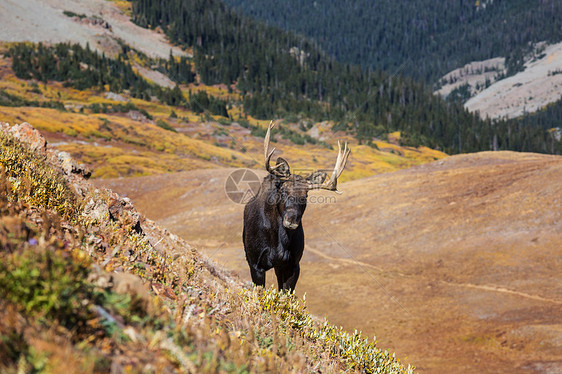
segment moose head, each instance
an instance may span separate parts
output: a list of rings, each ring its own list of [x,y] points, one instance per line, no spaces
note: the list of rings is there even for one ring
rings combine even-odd
[[[274,126],[274,122],[270,122],[265,136],[264,145],[265,169],[271,174],[276,182],[275,186],[277,193],[273,195],[276,199],[278,209],[283,218],[283,227],[294,230],[298,227],[305,209],[309,190],[316,189],[325,189],[337,192],[337,179],[343,171],[350,151],[345,143],[343,152],[339,140],[338,142],[339,151],[335,167],[329,180],[324,184],[328,174],[323,171],[319,170],[313,172],[305,177],[291,173],[289,163],[279,156],[274,167],[270,167],[270,161],[272,156],[276,149],[269,149],[271,130]],[[270,199],[268,202],[275,202]]]
[[[269,149],[271,130],[274,126],[272,121],[268,127],[264,141],[264,148],[265,168],[269,174],[264,180],[258,193],[246,206],[244,212],[244,223],[243,240],[247,259],[253,282],[257,285],[265,285],[265,272],[274,267],[277,276],[279,289],[294,289],[300,272],[299,264],[304,248],[304,234],[301,220],[305,210],[309,190],[314,189],[324,189],[340,193],[337,189],[337,180],[345,168],[350,151],[345,143],[343,151],[340,142],[338,142],[338,155],[335,166],[329,179],[324,171],[318,170],[305,177],[292,173],[288,162],[279,156],[274,167],[270,165],[275,148]]]

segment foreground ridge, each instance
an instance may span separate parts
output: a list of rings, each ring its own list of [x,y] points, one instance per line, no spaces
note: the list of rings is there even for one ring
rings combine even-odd
[[[0,328],[0,368],[2,372],[36,371],[101,372],[116,371],[151,372],[339,372],[343,370],[375,373],[412,373],[413,369],[404,367],[394,355],[381,349],[357,332],[350,334],[326,322],[317,322],[306,310],[305,302],[294,295],[269,289],[248,289],[226,271],[218,267],[183,240],[139,214],[129,200],[107,190],[94,188],[87,180],[91,172],[64,153],[49,148],[40,133],[27,123],[13,126],[0,123]]]

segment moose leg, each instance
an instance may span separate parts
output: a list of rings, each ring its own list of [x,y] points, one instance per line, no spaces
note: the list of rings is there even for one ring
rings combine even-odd
[[[261,269],[259,269],[253,266],[250,266],[250,270],[253,283],[259,286],[265,287],[265,271]]]
[[[285,289],[284,288],[285,270],[281,268],[277,267],[275,269],[274,268],[277,279],[278,287],[279,290]]]
[[[287,290],[294,291],[297,282],[300,274],[300,268],[299,264],[295,264],[294,266],[284,269],[283,273],[283,284],[282,289]],[[281,285],[280,288],[281,290]]]

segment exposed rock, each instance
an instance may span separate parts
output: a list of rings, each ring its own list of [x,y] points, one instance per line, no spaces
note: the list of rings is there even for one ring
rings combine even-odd
[[[144,312],[148,312],[152,304],[151,301],[151,296],[147,287],[138,276],[127,273],[112,273],[112,291],[116,293],[130,296],[134,303],[136,303]]]
[[[8,123],[0,122],[0,130],[10,134],[23,143],[29,146],[31,150],[32,150],[43,156],[48,156],[52,162],[56,163],[57,160],[66,176],[69,176],[75,174],[79,175],[86,179],[90,177],[92,173],[91,169],[85,165],[81,164],[77,164],[75,160],[66,152],[61,152],[51,149],[47,150],[47,142],[41,133],[28,123],[26,122],[12,126]]]
[[[131,228],[138,233],[142,233],[141,222],[141,216],[134,207],[131,202],[129,198],[121,198],[117,193],[112,193],[109,199],[108,203],[108,207],[110,218],[115,221],[121,221],[125,222],[130,225]]]
[[[42,136],[40,132],[32,127],[29,123],[25,122],[24,123],[15,125],[7,128],[8,130],[13,136],[29,146],[33,150],[38,152],[42,155],[45,155],[46,151],[47,143],[46,139]]]
[[[78,165],[74,159],[73,159],[69,153],[62,151],[64,152],[58,152],[57,157],[65,174],[67,175],[76,174],[82,175],[84,178],[88,179],[91,175],[91,170],[86,166],[82,164]]]
[[[119,94],[112,92],[107,92],[105,96],[107,99],[116,101],[125,102],[128,100],[123,96]]]
[[[118,294],[130,296],[133,303],[136,303],[136,307],[143,310],[145,313],[150,312],[151,306],[151,295],[148,288],[138,276],[129,273],[117,272],[106,272],[98,265],[94,265],[88,277],[88,281],[98,287],[104,289],[108,289]]]
[[[308,132],[308,134],[312,137],[316,139],[319,139],[320,133],[319,134],[319,129],[317,125],[314,125]]]
[[[141,216],[128,198],[122,198],[117,194],[112,192],[107,200],[107,190],[102,191],[98,189],[91,190],[87,198],[88,199],[84,207],[82,215],[87,219],[102,222],[109,220],[120,222],[122,224],[140,234],[143,233],[141,222],[144,222],[144,217]]]
[[[85,179],[89,179],[91,177],[92,173],[92,169],[91,169],[87,166],[83,164],[79,164],[78,166],[79,166],[80,173]]]
[[[138,111],[132,110],[127,113],[127,116],[131,119],[135,121],[145,122],[148,121],[147,117]]]
[[[102,270],[98,264],[92,264],[92,270],[88,276],[87,282],[91,283],[97,287],[107,289],[113,287],[112,278],[112,274],[109,273]]]
[[[100,27],[107,30],[112,31],[112,27],[111,26],[108,22],[101,18],[96,16],[86,17],[84,15],[80,16],[77,16],[73,17],[73,21],[88,25]]]
[[[101,191],[99,189],[95,189],[89,198],[89,199],[84,208],[82,215],[92,220],[101,222],[107,220],[109,217],[109,212],[107,204],[105,203],[105,199],[103,199]]]

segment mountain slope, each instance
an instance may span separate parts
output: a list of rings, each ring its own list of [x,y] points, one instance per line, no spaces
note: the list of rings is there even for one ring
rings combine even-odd
[[[301,33],[315,41],[322,48],[339,61],[358,64],[366,68],[382,69],[390,73],[414,77],[434,85],[442,95],[447,95],[455,89],[468,110],[479,113],[482,118],[512,118],[543,109],[545,105],[560,100],[560,74],[562,59],[559,53],[562,29],[558,15],[562,10],[560,3],[556,1],[479,1],[473,2],[427,1],[376,1],[354,0],[345,2],[315,1],[312,5],[294,0],[282,1],[225,0],[238,11],[284,29]],[[553,118],[548,128],[558,127],[560,118]],[[528,126],[533,127],[533,121],[527,121]]]
[[[244,151],[245,146],[237,143],[238,139],[226,139],[230,133],[224,128],[205,124],[212,115],[224,117],[221,122],[244,121],[258,119],[282,118],[294,127],[282,134],[298,143],[312,144],[322,142],[305,133],[315,123],[321,122],[334,131],[346,132],[358,141],[372,146],[396,130],[400,131],[400,144],[415,147],[423,145],[451,153],[496,149],[560,153],[561,142],[541,127],[483,120],[465,110],[460,103],[447,103],[435,96],[423,84],[398,76],[390,76],[379,71],[363,71],[357,66],[339,64],[328,57],[312,43],[301,37],[275,29],[242,17],[218,0],[169,3],[140,0],[133,3],[132,13],[136,22],[156,31],[142,30],[155,38],[158,52],[144,53],[152,39],[147,37],[145,44],[138,44],[135,29],[120,9],[106,2],[95,1],[78,4],[65,0],[33,6],[29,3],[30,12],[20,15],[33,24],[29,38],[38,38],[43,30],[47,41],[53,31],[47,22],[35,26],[38,13],[45,5],[50,7],[46,14],[58,18],[66,16],[73,27],[82,27],[86,33],[98,32],[106,42],[94,43],[92,47],[104,51],[107,55],[123,61],[132,70],[157,83],[146,82],[137,86],[114,86],[96,85],[97,94],[128,101],[128,95],[147,100],[154,95],[169,107],[143,104],[141,108],[158,124],[171,131],[177,123],[179,129],[207,135],[209,127],[213,127],[210,142]],[[48,83],[48,79],[56,79],[67,84],[66,78],[31,73],[12,60],[12,69],[33,88],[25,92],[24,99],[42,92],[29,77]],[[173,54],[166,60],[149,56],[161,56],[163,48],[161,30],[174,42],[182,45],[186,51],[179,51],[168,45]],[[86,99],[93,112],[119,107],[109,100],[92,103],[92,98]],[[85,104],[51,99],[56,102],[40,103],[76,111]],[[168,156],[166,170],[176,170],[181,161]],[[204,128],[200,132],[190,127],[195,115],[205,115],[194,120]],[[188,73],[185,80],[178,80],[174,66]],[[29,106],[26,100],[10,100],[10,106]],[[89,68],[89,61],[75,61],[74,67]],[[117,29],[129,30],[121,39],[117,34]],[[64,39],[73,37],[73,32],[59,35]],[[77,32],[76,40],[84,44],[84,38]],[[103,19],[107,14],[114,25]],[[158,169],[157,164],[144,169]],[[0,91],[0,104],[5,95]],[[113,73],[119,74],[119,69],[113,69]],[[254,133],[261,131],[252,127]]]
[[[505,117],[512,118],[539,111],[545,108],[545,106],[561,99],[560,87],[562,86],[562,43],[546,46],[540,57],[529,61],[524,66],[524,70],[512,76],[494,83],[486,89],[472,97],[465,103],[465,107],[472,111],[479,111],[482,116],[488,116],[492,118]],[[553,128],[560,124],[555,118],[552,122]]]
[[[446,97],[452,93],[457,95],[459,100],[465,103],[465,107],[471,111],[478,111],[482,117],[499,118],[517,118],[535,112],[541,117],[547,117],[544,110],[547,105],[558,102],[554,105],[560,105],[560,92],[559,87],[562,83],[562,43],[547,45],[540,43],[535,47],[535,52],[527,55],[521,71],[509,77],[505,78],[505,58],[498,58],[482,61],[476,61],[454,70],[442,77],[440,86],[436,93]],[[560,117],[551,117],[548,124],[542,122],[550,128],[558,127]],[[533,121],[522,120],[532,125]]]
[[[560,266],[560,233],[562,229],[562,157],[506,152],[488,152],[452,157],[413,168],[340,184],[342,195],[331,201],[332,193],[314,193],[317,204],[310,202],[303,220],[306,243],[297,293],[306,293],[311,310],[347,326],[377,335],[378,341],[392,347],[409,362],[416,362],[419,372],[508,373],[540,372],[561,370],[562,358],[556,342],[561,339],[562,321],[559,312],[562,301]],[[205,250],[207,254],[245,279],[249,279],[241,241],[243,206],[232,203],[225,195],[224,184],[230,170],[206,170],[147,178],[107,181],[112,188],[132,198],[143,212]],[[273,283],[273,274],[268,274],[268,282]]]
[[[407,75],[434,84],[442,75],[469,62],[497,57],[508,57],[508,69],[516,70],[529,44],[545,41],[558,42],[562,40],[562,28],[558,14],[562,13],[561,3],[555,0],[475,1],[461,1],[453,2],[444,0],[404,1],[385,0],[374,2],[367,0],[355,0],[340,2],[318,0],[311,4],[297,0],[277,1],[243,0],[224,0],[239,11],[287,30],[298,32],[314,40],[328,53],[340,61]]]
[[[176,56],[185,55],[184,51],[169,44],[167,40],[160,34],[154,33],[133,24],[127,16],[111,2],[102,0],[75,1],[63,0],[49,0],[45,1],[27,0],[19,1],[7,0],[0,3],[0,12],[3,16],[0,25],[0,40],[8,42],[77,42],[84,46],[88,43],[92,48],[111,54],[120,52],[119,40],[143,52],[149,56],[167,58],[171,49]],[[95,23],[96,19],[102,22]],[[81,18],[77,16],[86,16]]]
[[[76,45],[34,46],[16,44],[7,49],[0,43],[0,49],[17,56],[20,63],[14,68],[14,57],[0,58],[0,118],[15,124],[26,119],[34,124],[57,149],[69,152],[77,159],[93,168],[95,177],[111,177],[150,174],[223,166],[248,167],[262,163],[264,126],[270,122],[256,120],[250,116],[243,116],[238,105],[239,95],[221,86],[206,86],[195,83],[186,84],[172,90],[156,86],[142,79],[129,64],[139,59],[139,54],[133,51],[119,53],[119,62],[99,56]],[[350,162],[348,177],[355,178],[410,166],[444,157],[444,153],[424,147],[403,147],[398,144],[399,134],[391,134],[389,141],[376,140],[360,146],[350,135],[331,131],[332,122],[315,123],[296,117],[291,120],[279,121],[272,139],[283,144],[286,150],[299,156],[293,166],[301,168],[325,168],[333,162],[333,150],[329,149],[338,139],[350,141],[359,162]],[[72,55],[87,54],[90,65],[106,67],[91,70],[86,74],[80,70],[85,60],[63,57],[66,50],[72,51]],[[167,103],[169,94],[180,103],[173,106]],[[129,74],[106,74],[124,69]],[[105,82],[117,90],[106,92]],[[34,77],[38,79],[25,79],[15,76],[16,71],[27,78]],[[213,104],[220,109],[214,115]],[[155,92],[159,101],[152,99]],[[63,72],[65,63],[69,72]],[[75,86],[84,86],[79,91]]]
[[[139,0],[133,3],[134,18],[137,23],[149,27],[161,27],[172,41],[194,48],[195,63],[203,82],[234,85],[242,92],[245,110],[258,118],[285,117],[296,114],[316,120],[334,120],[334,129],[348,131],[361,141],[368,141],[384,132],[401,131],[403,144],[412,145],[424,144],[451,153],[457,153],[499,149],[548,153],[552,142],[556,143],[554,154],[560,152],[559,139],[552,139],[546,129],[535,126],[522,126],[514,122],[483,120],[476,114],[467,112],[458,101],[445,102],[430,93],[424,85],[412,80],[381,71],[363,70],[356,65],[339,64],[328,57],[311,41],[241,16],[219,0],[208,1],[196,0],[185,2],[176,0],[165,3],[152,0]]]

